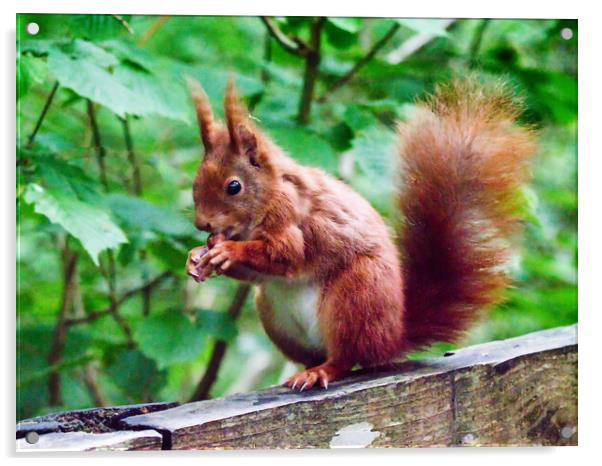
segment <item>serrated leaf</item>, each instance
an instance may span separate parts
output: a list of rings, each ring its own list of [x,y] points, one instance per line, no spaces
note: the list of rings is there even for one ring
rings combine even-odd
[[[91,60],[78,58],[65,53],[59,49],[51,49],[48,58],[49,67],[61,85],[73,91],[82,97],[87,98],[108,108],[118,115],[124,117],[126,113],[138,115],[144,113],[144,109],[141,108],[135,95],[104,68]]]
[[[117,218],[126,225],[129,229],[141,231],[152,231],[170,236],[187,236],[194,235],[196,232],[191,222],[175,210],[165,207],[156,205],[150,202],[140,198],[119,194],[111,194],[108,197],[111,208]]]
[[[139,110],[139,114],[157,114],[170,118],[188,122],[188,118],[189,104],[188,97],[182,86],[174,86],[173,80],[163,80],[143,69],[125,63],[116,67],[113,72],[114,78],[132,92],[140,106],[144,106],[143,110]]]
[[[199,355],[203,348],[205,340],[205,332],[197,326],[185,315],[178,311],[171,311],[161,314],[152,315],[138,322],[134,330],[134,338],[143,354],[155,361],[160,369],[175,363],[180,363],[192,360]]]
[[[83,247],[90,255],[94,263],[98,265],[98,256],[104,249],[113,249],[127,241],[125,234],[112,220],[109,209],[104,203],[104,196],[97,190],[98,183],[86,175],[81,168],[50,156],[32,155],[36,166],[37,182],[27,186],[24,197],[27,202],[33,204],[36,212],[46,216],[51,222],[59,225],[81,242]]]
[[[338,173],[338,158],[336,153],[327,141],[317,134],[308,129],[298,126],[277,124],[273,123],[267,125],[268,132],[281,147],[293,158],[305,165],[319,167],[332,174]]]
[[[77,39],[67,43],[55,46],[55,49],[59,50],[64,53],[69,55],[72,59],[83,60],[87,60],[93,62],[100,67],[105,68],[117,65],[119,61],[116,56],[91,42],[84,40]]]
[[[66,231],[79,240],[84,248],[89,254],[95,264],[98,265],[98,256],[104,249],[113,249],[123,243],[127,243],[127,238],[123,232],[112,220],[107,211],[84,202],[62,191],[45,188],[37,184],[32,184],[27,187],[24,198],[29,203],[34,204],[36,212],[45,216],[53,223],[61,225]]]
[[[150,72],[146,69],[126,62],[121,63],[115,55],[88,41],[76,40],[71,43],[50,48],[48,62],[50,68],[61,85],[71,90],[82,97],[87,98],[108,108],[121,117],[130,114],[139,116],[153,114],[158,114],[169,118],[178,119],[187,122],[189,107],[183,85],[177,81],[177,77],[165,72],[159,75]]]

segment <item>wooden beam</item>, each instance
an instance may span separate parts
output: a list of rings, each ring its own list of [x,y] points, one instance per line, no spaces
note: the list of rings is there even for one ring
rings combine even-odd
[[[20,451],[36,449],[50,450],[197,449],[389,447],[577,445],[577,329],[575,325],[538,332],[515,338],[460,349],[438,358],[420,361],[409,361],[381,371],[357,371],[351,378],[332,384],[328,390],[317,389],[299,393],[281,387],[181,405],[163,404],[103,408],[54,414],[20,422],[17,428],[17,447]],[[35,444],[27,443],[26,436],[34,432],[41,435]]]
[[[332,385],[330,389],[297,393],[281,387],[183,405],[169,410],[125,418],[121,422],[124,428],[160,430],[166,437],[164,441],[173,449],[309,448],[350,447],[388,447],[471,446],[575,445],[577,441],[577,352],[576,325],[534,333],[521,337],[460,349],[442,358],[402,363],[392,370],[376,373],[360,372],[350,379]]]

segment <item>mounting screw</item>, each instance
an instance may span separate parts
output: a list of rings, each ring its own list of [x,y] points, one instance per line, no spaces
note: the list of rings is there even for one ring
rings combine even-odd
[[[38,442],[39,440],[39,435],[37,432],[33,431],[26,433],[25,440],[30,444],[34,444]]]
[[[39,25],[37,23],[33,22],[26,24],[26,32],[30,35],[37,35],[40,29]]]

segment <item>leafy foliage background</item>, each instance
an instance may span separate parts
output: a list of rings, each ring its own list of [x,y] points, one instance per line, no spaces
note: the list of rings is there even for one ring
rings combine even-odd
[[[202,82],[219,115],[226,77],[232,74],[254,117],[280,144],[303,163],[319,166],[349,182],[394,224],[397,218],[393,207],[395,180],[394,121],[411,113],[414,98],[433,89],[434,83],[471,71],[507,78],[526,99],[525,121],[538,127],[542,146],[534,167],[534,184],[523,193],[527,220],[524,246],[511,267],[517,283],[504,303],[471,332],[464,344],[502,338],[577,321],[577,147],[577,22],[561,20],[417,20],[327,18],[321,27],[321,58],[306,124],[298,109],[303,93],[304,59],[283,49],[257,17],[152,17],[105,15],[19,15],[17,27],[18,171],[18,279],[17,418],[22,418],[57,410],[162,400],[189,400],[206,372],[218,341],[228,349],[208,393],[213,396],[279,383],[292,368],[274,348],[260,328],[249,297],[237,311],[234,296],[245,298],[237,284],[221,277],[197,286],[183,274],[186,252],[206,239],[192,227],[191,182],[201,155],[198,131],[183,79],[187,73]],[[272,18],[281,33],[307,40],[312,18]],[[384,45],[337,90],[328,91],[389,32]],[[41,26],[38,36],[26,35],[25,25],[33,20]],[[436,345],[427,354],[439,354],[450,345]],[[409,46],[422,38],[422,45],[404,56]],[[564,27],[574,32],[568,41],[560,36]]]

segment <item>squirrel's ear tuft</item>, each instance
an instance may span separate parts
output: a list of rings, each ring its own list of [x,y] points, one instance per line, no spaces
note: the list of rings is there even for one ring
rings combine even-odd
[[[260,164],[258,160],[258,147],[256,135],[245,124],[239,124],[236,130],[235,138],[240,152],[246,156],[251,164],[256,167],[260,167]]]
[[[186,80],[188,85],[189,90],[194,102],[202,140],[206,153],[211,150],[215,143],[215,135],[216,127],[209,99],[206,93],[198,82],[189,76],[186,76]]]
[[[224,112],[231,143],[234,149],[240,149],[236,146],[238,145],[237,131],[240,125],[244,123],[246,119],[247,111],[243,104],[240,102],[235,89],[233,78],[230,77],[227,83],[224,100]]]

